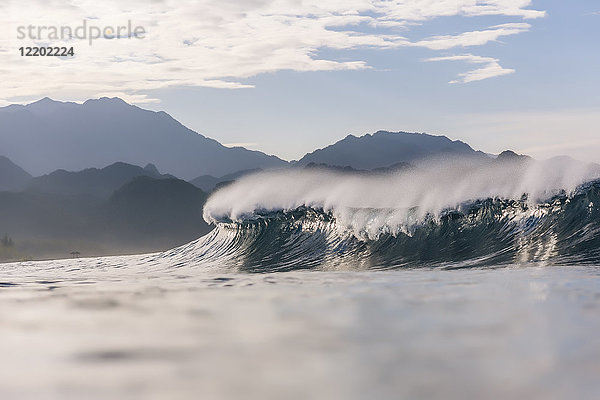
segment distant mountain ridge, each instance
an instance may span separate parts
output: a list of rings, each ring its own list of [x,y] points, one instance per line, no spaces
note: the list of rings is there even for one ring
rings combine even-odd
[[[237,174],[241,171],[287,167],[291,164],[277,157],[239,147],[229,148],[186,127],[164,112],[149,111],[129,104],[118,98],[104,98],[88,100],[82,104],[56,101],[45,98],[27,105],[11,105],[0,109],[0,149],[15,163],[34,175],[49,174],[56,170],[77,171],[92,167],[99,168],[118,162],[136,165],[154,164],[161,170],[188,181],[195,180],[196,184],[206,190],[224,181],[221,177]],[[379,131],[359,137],[351,135],[327,147],[313,151],[292,164],[304,166],[312,163],[366,170],[385,168],[401,163],[410,163],[429,157],[461,156],[487,158],[484,153],[473,150],[468,144],[445,137],[419,133]]]
[[[27,105],[16,105],[0,108],[0,148],[7,157],[34,175],[47,174],[58,169],[77,171],[92,167],[98,168],[117,162],[139,165],[153,163],[161,170],[187,180],[206,174],[219,176],[247,169],[281,167],[288,163],[276,157],[238,147],[229,148],[186,127],[164,112],[148,111],[129,104],[118,98],[104,98],[86,101],[82,104],[52,101],[49,97]]]
[[[24,189],[28,184],[32,178],[32,176],[22,168],[14,163],[8,158],[0,155],[0,191],[18,191]]]
[[[153,164],[148,164],[145,168],[121,162],[118,162],[101,169],[93,168],[88,168],[77,172],[73,172],[62,170],[57,170],[49,174],[31,179],[27,187],[27,191],[36,192],[69,195],[90,195],[103,197],[107,197],[119,188],[134,178],[142,176],[158,179],[164,179],[173,178],[173,175],[162,175]]]
[[[473,150],[466,142],[454,141],[444,136],[436,136],[423,133],[395,132],[380,131],[359,137],[351,135],[331,145],[307,154],[296,163],[302,166],[310,164],[323,164],[341,167],[349,167],[360,170],[372,170],[378,168],[386,168],[399,163],[412,163],[419,160],[432,157],[460,156],[485,159],[489,158],[485,153]]]
[[[194,179],[189,181],[190,183],[204,191],[209,192],[213,190],[220,184],[227,182],[235,181],[236,180],[243,176],[261,171],[261,169],[253,169],[247,170],[239,171],[219,177],[214,177],[210,175],[206,175],[200,176]]]

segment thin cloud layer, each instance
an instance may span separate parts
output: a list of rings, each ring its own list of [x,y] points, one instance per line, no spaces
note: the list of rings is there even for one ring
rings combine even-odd
[[[235,0],[182,2],[173,0],[142,1],[34,0],[29,2],[8,1],[0,3],[0,22],[5,28],[0,34],[0,102],[16,102],[47,95],[74,100],[102,96],[118,96],[135,103],[156,101],[146,95],[149,90],[171,87],[199,86],[232,89],[251,87],[245,80],[256,75],[284,70],[311,71],[354,70],[371,68],[365,60],[359,59],[344,61],[319,56],[322,49],[353,50],[369,48],[387,51],[404,47],[421,47],[436,51],[481,46],[505,36],[514,35],[530,30],[531,25],[522,21],[543,17],[545,12],[529,9],[530,0],[418,0],[408,1],[362,0],[299,1],[293,0]],[[18,26],[81,26],[84,19],[90,25],[101,27],[126,25],[129,21],[145,28],[144,38],[98,39],[90,46],[87,39],[53,40],[17,40]],[[486,29],[411,39],[411,27],[442,17],[472,17],[489,15],[514,17],[520,21],[487,27]],[[470,82],[514,72],[500,67],[498,60],[468,55],[436,58],[484,64],[481,68],[461,74],[460,82]],[[18,50],[20,46],[74,46],[76,53],[74,58],[36,57],[20,57]]]
[[[438,61],[461,61],[473,64],[482,64],[482,67],[459,74],[460,79],[450,81],[451,84],[458,83],[467,83],[491,78],[514,73],[514,69],[503,68],[499,63],[499,60],[491,57],[483,57],[470,54],[463,54],[465,55],[446,56],[431,58],[424,60],[429,62]]]
[[[449,35],[440,36],[436,36],[429,39],[419,41],[411,44],[415,46],[425,47],[434,50],[445,50],[458,47],[480,46],[496,40],[503,36],[513,35],[528,31],[532,25],[525,23],[510,23],[491,27],[487,30],[465,32],[461,34],[453,36]]]

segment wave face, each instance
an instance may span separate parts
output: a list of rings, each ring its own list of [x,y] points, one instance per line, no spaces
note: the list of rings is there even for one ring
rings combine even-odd
[[[437,163],[410,171],[382,176],[365,176],[309,171],[286,171],[263,173],[245,178],[215,193],[205,206],[205,219],[217,225],[216,229],[205,237],[162,255],[173,260],[222,269],[253,272],[269,272],[305,269],[336,270],[358,270],[427,267],[462,268],[531,263],[564,264],[600,264],[600,177],[597,170],[576,164],[580,168],[553,163],[505,163],[492,166]]]

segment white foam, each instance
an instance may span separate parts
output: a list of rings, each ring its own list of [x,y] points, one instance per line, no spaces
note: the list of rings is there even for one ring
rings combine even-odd
[[[304,206],[322,209],[333,214],[339,225],[363,235],[376,236],[383,231],[404,231],[427,215],[437,216],[444,210],[455,208],[468,201],[491,198],[519,199],[526,193],[530,203],[541,202],[563,190],[570,194],[580,184],[600,177],[600,166],[580,162],[567,158],[558,158],[546,161],[503,161],[487,162],[452,159],[423,162],[413,169],[382,175],[347,174],[313,169],[293,169],[258,173],[244,177],[234,183],[215,192],[206,203],[203,216],[207,222],[214,223],[228,219],[240,221],[259,211],[291,210]]]

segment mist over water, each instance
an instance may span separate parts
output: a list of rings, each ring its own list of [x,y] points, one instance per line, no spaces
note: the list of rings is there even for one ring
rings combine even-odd
[[[294,210],[304,206],[333,214],[339,228],[348,230],[361,238],[376,239],[382,233],[409,232],[412,226],[421,222],[428,216],[439,218],[440,214],[448,209],[460,210],[465,204],[478,200],[493,199],[524,200],[531,206],[544,202],[561,193],[572,194],[580,185],[600,178],[600,166],[581,162],[568,158],[557,158],[540,162],[530,160],[497,160],[493,163],[460,159],[431,160],[421,162],[414,168],[383,174],[344,173],[311,169],[264,172],[244,177],[238,181],[218,191],[210,197],[204,209],[204,218],[208,223],[231,222],[240,222],[256,217],[257,213]]]
[[[430,160],[400,171],[385,173],[353,172],[308,169],[265,172],[245,177],[213,194],[204,208],[204,219],[218,226],[210,235],[168,254],[179,259],[248,272],[270,272],[300,269],[343,270],[387,269],[419,267],[438,267],[457,268],[505,265],[516,263],[593,264],[600,261],[600,167],[565,158],[539,162],[526,158],[513,157],[487,161],[458,159]]]

